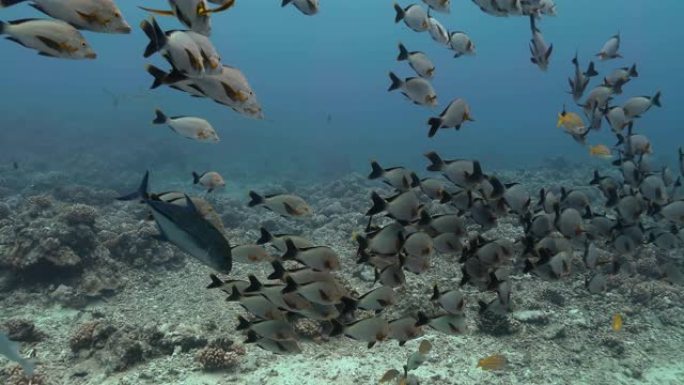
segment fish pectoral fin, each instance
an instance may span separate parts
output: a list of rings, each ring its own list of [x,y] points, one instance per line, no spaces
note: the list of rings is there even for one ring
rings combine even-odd
[[[198,12],[199,14],[203,16],[207,15],[211,13],[217,13],[225,11],[232,7],[235,3],[235,0],[227,0],[221,5],[217,7],[212,9],[208,9],[204,8],[204,11],[203,9],[204,14]]]
[[[10,36],[6,36],[8,37],[4,37],[8,40],[16,43],[22,46],[27,47],[26,45],[16,38]]]
[[[185,51],[188,57],[190,64],[193,69],[197,71],[201,71],[202,67],[201,63],[193,54],[189,49],[185,49]]]
[[[39,40],[49,48],[59,52],[63,52],[64,50],[64,44],[58,42],[50,38],[42,36],[37,36],[35,37]]]
[[[175,12],[171,10],[163,10],[155,9],[139,6],[138,8],[148,12],[163,16],[175,16]]]
[[[44,52],[39,52],[38,55],[47,57],[56,58],[57,56]]]

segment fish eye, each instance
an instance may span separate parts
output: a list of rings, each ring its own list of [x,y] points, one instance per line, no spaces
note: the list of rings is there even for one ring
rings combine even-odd
[[[84,47],[88,46],[87,45],[85,41],[83,41],[82,43],[81,41],[81,46]]]
[[[121,13],[119,12],[115,12],[114,15],[115,18],[119,18],[121,17]]]

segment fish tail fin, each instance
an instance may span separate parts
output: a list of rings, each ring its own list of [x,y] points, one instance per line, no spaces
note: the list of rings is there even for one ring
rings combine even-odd
[[[594,62],[592,61],[591,61],[587,70],[584,74],[588,77],[594,77],[598,75],[599,73],[596,71]]]
[[[575,55],[571,62],[572,62],[573,65],[578,66],[579,64],[578,59],[578,55],[577,50],[575,54]]]
[[[207,286],[207,289],[211,289],[215,288],[220,287],[224,284],[223,283],[215,274],[210,274],[211,283]]]
[[[294,0],[283,0],[281,4],[281,7],[284,7],[291,3]]]
[[[426,325],[430,323],[430,319],[426,316],[426,314],[421,311],[420,310],[417,314],[417,321],[415,325],[420,327]]]
[[[192,174],[193,180],[193,184],[198,184],[200,181],[201,176],[195,172],[193,170]]]
[[[128,201],[138,199],[146,200],[149,198],[148,189],[149,175],[149,171],[146,171],[137,191],[120,197],[117,197],[116,200],[123,201]]]
[[[152,55],[160,50],[166,44],[167,40],[166,36],[154,18],[151,18],[150,21],[146,20],[141,22],[140,26],[143,31],[149,39],[150,41],[144,52],[144,57],[146,58]]]
[[[397,58],[397,61],[403,61],[408,59],[409,54],[405,46],[401,43],[400,42],[398,46],[399,50],[399,54]]]
[[[428,120],[428,124],[430,125],[430,129],[428,135],[428,137],[433,137],[439,129],[441,127],[443,120],[439,117],[433,117]]]
[[[331,320],[332,328],[327,336],[331,337],[335,337],[340,335],[344,333],[344,325],[337,320],[333,319]]]
[[[257,333],[252,330],[249,330],[247,333],[247,338],[242,342],[245,344],[253,343],[257,342],[259,338],[257,334]]]
[[[168,120],[167,116],[159,109],[156,109],[155,112],[156,116],[154,120],[153,119],[153,124],[163,124],[167,122]]]
[[[249,293],[256,292],[260,291],[263,286],[261,282],[254,275],[250,274],[248,277],[250,284],[245,290],[244,288],[244,292]]]
[[[237,288],[237,286],[233,286],[231,292],[231,293],[226,299],[226,301],[230,302],[239,301],[242,296],[241,294]]]
[[[435,301],[439,299],[440,295],[440,294],[437,283],[433,287],[433,294],[430,299],[431,301]]]
[[[291,239],[287,239],[286,242],[286,246],[287,250],[286,251],[281,258],[283,260],[294,260],[298,252],[298,250],[294,243]]]
[[[28,0],[0,0],[0,8],[3,8],[12,6]]]
[[[372,162],[371,160],[371,166],[372,170],[370,174],[368,175],[368,179],[376,179],[382,177],[382,176],[385,172],[385,170],[380,166],[378,162],[373,160]]]
[[[285,294],[294,292],[298,289],[299,285],[294,280],[292,277],[288,276],[286,279],[286,284],[285,288],[282,289],[282,293]]]
[[[253,191],[250,191],[249,194],[251,200],[248,204],[249,207],[253,207],[265,203],[265,198]]]
[[[653,96],[652,100],[652,104],[658,107],[662,107],[660,102],[661,92],[659,91]]]
[[[392,83],[388,89],[388,91],[393,91],[398,89],[402,87],[403,81],[399,78],[392,72],[390,72],[389,75],[390,78]]]
[[[370,208],[366,214],[366,216],[373,215],[380,213],[386,209],[387,203],[378,193],[374,191],[371,197],[373,202],[373,206]]]
[[[267,278],[270,280],[281,280],[285,275],[286,271],[284,267],[281,262],[276,260],[271,263],[272,266],[274,270]]]
[[[480,162],[478,161],[474,161],[473,164],[473,170],[472,174],[469,175],[469,179],[472,180],[476,181],[481,180],[484,176],[481,166]]]
[[[421,211],[420,209],[420,217],[418,221],[418,225],[423,226],[427,226],[432,222],[432,218],[428,211],[426,209],[422,209]]]
[[[0,21],[0,35],[4,34],[7,26],[8,24],[2,21]]]
[[[398,3],[395,2],[394,5],[393,5],[396,12],[395,21],[395,23],[397,23],[403,19],[404,19],[405,15],[405,12]]]
[[[439,171],[443,168],[445,164],[443,160],[441,158],[436,152],[432,151],[425,154],[425,158],[426,157],[430,160],[431,164],[431,165],[427,167],[428,172],[429,171]]]
[[[629,72],[629,76],[632,77],[639,77],[638,70],[637,72],[637,67],[636,63],[630,68]]]
[[[159,87],[160,85],[164,84],[166,78],[168,74],[164,71],[157,67],[153,65],[152,65],[147,64],[146,67],[147,72],[154,77],[154,79],[153,83],[150,87],[150,89],[154,89]]]
[[[599,170],[595,170],[594,169],[593,178],[589,183],[590,185],[594,185],[599,184],[600,179],[600,175],[598,171]]]
[[[246,330],[250,329],[250,323],[248,320],[241,316],[238,316],[238,325],[236,329],[237,330]]]
[[[271,242],[273,239],[273,235],[267,230],[263,227],[260,228],[260,233],[261,233],[260,237],[256,242],[256,244],[262,245]]]

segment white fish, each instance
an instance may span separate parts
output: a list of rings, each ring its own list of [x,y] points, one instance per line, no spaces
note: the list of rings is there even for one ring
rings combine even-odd
[[[455,53],[454,57],[458,58],[463,55],[475,55],[476,53],[474,44],[471,39],[466,33],[461,31],[453,32],[450,35],[448,44],[450,49],[456,52]]]
[[[251,207],[262,205],[274,212],[286,217],[303,217],[313,215],[313,210],[304,199],[298,196],[290,194],[279,194],[262,196],[251,190],[249,193],[251,200],[248,205]]]
[[[217,8],[209,9],[206,0],[169,0],[170,10],[161,10],[144,7],[138,7],[144,10],[158,15],[167,16],[174,16],[184,25],[193,31],[201,34],[207,36],[211,35],[211,23],[210,14],[224,11],[234,6],[235,0],[223,0]]]
[[[430,125],[430,130],[428,134],[429,137],[433,137],[439,128],[454,128],[458,131],[460,129],[462,124],[467,121],[474,121],[471,115],[469,106],[464,99],[459,98],[452,101],[442,113],[437,117],[433,117],[428,120],[428,124]]]
[[[400,89],[407,98],[418,105],[433,107],[437,105],[438,103],[436,92],[428,80],[420,77],[415,77],[407,78],[403,81],[397,77],[394,73],[390,72],[389,76],[392,82],[388,90],[389,91]]]
[[[438,12],[449,14],[451,5],[451,0],[424,0],[422,1],[432,9]]]
[[[397,3],[394,3],[394,7],[396,12],[395,23],[397,23],[402,20],[408,27],[414,31],[419,32],[427,31],[429,27],[428,16],[424,9],[420,5],[414,4],[402,9]]]
[[[210,142],[215,143],[219,141],[219,138],[215,130],[209,122],[202,118],[183,116],[167,117],[161,110],[157,109],[154,124],[167,124],[173,131],[182,136],[189,139],[193,139],[202,142]]]
[[[625,113],[625,115],[628,119],[639,117],[650,109],[654,105],[661,108],[660,98],[661,94],[659,90],[653,97],[643,96],[634,97],[627,100],[622,107]]]
[[[319,11],[319,0],[283,0],[281,6],[284,7],[291,3],[302,13],[309,16],[317,14]]]
[[[415,71],[418,76],[428,79],[431,79],[434,75],[435,67],[434,65],[427,55],[422,52],[418,51],[409,52],[403,44],[399,43],[399,54],[397,58],[398,61],[402,61],[407,60],[412,69]]]
[[[530,42],[531,59],[532,63],[536,64],[542,71],[546,71],[548,69],[550,56],[553,50],[553,44],[547,45],[541,32],[536,26],[536,24],[534,16],[530,16],[530,20],[532,33],[532,38]]]
[[[584,112],[586,116],[593,116],[594,109],[604,109],[608,104],[612,98],[614,91],[611,87],[601,85],[594,88],[592,90],[587,97],[582,105]]]
[[[626,127],[630,124],[631,120],[627,118],[625,112],[623,108],[619,106],[614,106],[604,111],[605,118],[611,126],[612,130],[617,133],[621,133],[624,129]]]
[[[618,58],[622,58],[621,54],[618,52],[620,47],[621,38],[619,33],[610,38],[604,45],[596,56],[603,61]]]
[[[204,173],[200,175],[195,172],[192,173],[193,179],[193,184],[199,184],[207,189],[209,193],[217,189],[225,187],[225,182],[222,176],[217,172],[213,171],[209,171]]]
[[[154,77],[154,81],[150,88],[154,89],[163,84],[180,91],[185,92],[195,97],[208,97],[204,93],[195,83],[193,79],[188,78],[182,74],[174,73],[168,73],[153,65],[148,64],[145,68],[150,75]]]
[[[131,32],[131,28],[122,15],[122,13],[113,0],[32,0],[30,5],[45,14],[68,23],[79,29],[107,33],[116,33],[127,34]],[[5,7],[24,2],[29,0],[0,0],[0,8]]]
[[[204,76],[204,59],[199,47],[191,36],[182,31],[170,31],[165,33],[153,17],[151,20],[142,22],[140,26],[147,36],[150,41],[145,50],[144,57],[146,58],[158,52],[179,72],[193,78]]]
[[[429,10],[428,12],[428,20],[429,26],[428,31],[432,39],[437,42],[443,45],[448,45],[450,40],[449,34],[445,27],[435,18],[430,16]]]
[[[622,94],[622,87],[632,79],[630,78],[638,77],[638,72],[635,64],[631,67],[624,67],[616,69],[604,78],[604,84],[613,88],[616,94]]]
[[[33,49],[38,51],[40,55],[44,56],[68,59],[95,59],[97,56],[80,32],[71,25],[65,22],[57,20],[27,19],[23,20],[18,20],[7,23],[0,21],[0,35],[7,35],[7,39],[17,43],[25,47]]]
[[[594,67],[594,63],[591,61],[586,72],[582,72],[580,68],[577,53],[573,59],[572,62],[575,68],[575,73],[574,78],[568,78],[571,90],[570,93],[572,94],[575,101],[579,101],[581,98],[589,83],[591,77],[598,75]]]

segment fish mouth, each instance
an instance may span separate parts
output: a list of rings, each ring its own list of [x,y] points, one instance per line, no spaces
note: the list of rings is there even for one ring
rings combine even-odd
[[[115,29],[116,32],[124,34],[128,34],[132,32],[132,28],[130,26],[126,25],[124,26],[122,26]]]
[[[93,52],[85,54],[85,58],[90,59],[95,59],[97,58],[97,54]]]

